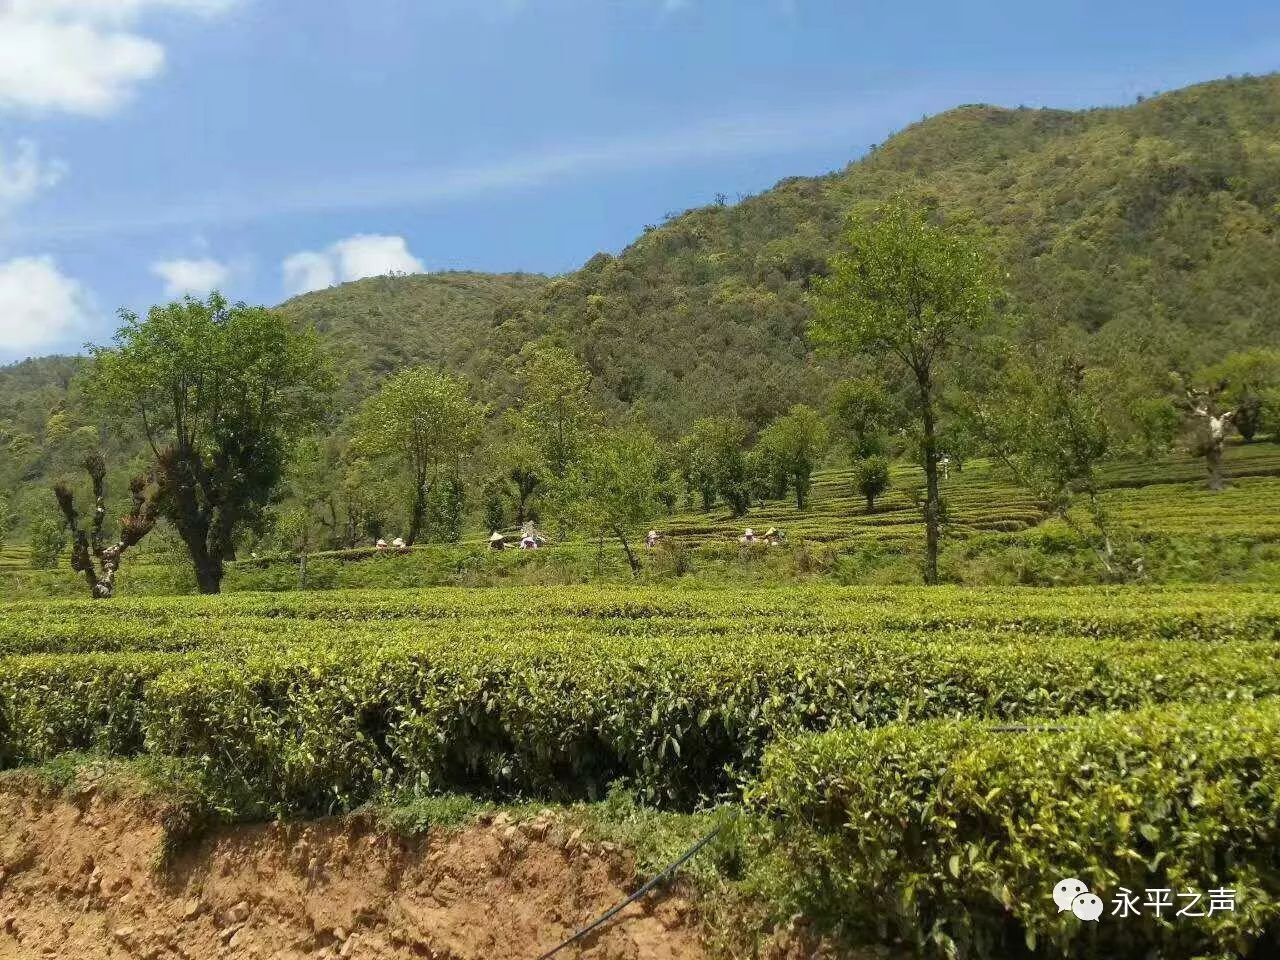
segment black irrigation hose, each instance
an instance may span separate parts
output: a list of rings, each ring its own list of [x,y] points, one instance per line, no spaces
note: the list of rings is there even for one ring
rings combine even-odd
[[[541,955],[537,960],[547,960],[567,947],[583,939],[595,930],[608,922],[627,907],[641,898],[655,887],[667,879],[711,841],[723,829],[723,823],[704,836],[680,857],[626,899],[549,951]]]
[[[671,876],[722,831],[722,825],[715,828],[700,839],[680,857],[627,898],[552,949],[539,956],[536,960],[547,960],[569,946],[585,938],[592,932],[607,923],[621,912]],[[1004,725],[988,728],[990,732],[1005,733],[1034,732],[1066,732],[1070,728],[1058,726]]]

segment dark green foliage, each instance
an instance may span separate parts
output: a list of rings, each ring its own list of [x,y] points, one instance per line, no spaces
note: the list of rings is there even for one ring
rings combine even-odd
[[[146,445],[150,473],[157,485],[156,508],[186,543],[201,592],[219,591],[226,560],[234,558],[237,536],[245,530],[262,530],[265,510],[283,476],[288,445],[322,418],[325,401],[333,385],[332,371],[312,332],[294,330],[277,314],[262,308],[230,304],[215,292],[204,302],[189,298],[152,308],[145,318],[123,311],[113,347],[95,347],[86,385],[99,413]]]
[[[29,546],[30,566],[35,569],[51,569],[56,567],[67,546],[68,539],[65,523],[51,512],[41,513],[29,526]]]
[[[836,387],[831,403],[831,412],[835,435],[848,449],[849,454],[855,461],[882,455],[888,452],[888,436],[894,427],[900,425],[903,415],[891,395],[879,380],[866,377],[839,382]]]
[[[798,404],[770,424],[758,438],[755,451],[772,483],[766,484],[775,500],[785,496],[788,486],[794,491],[797,510],[807,510],[814,470],[826,452],[829,440],[829,432],[826,424],[815,409],[805,404]]]
[[[1278,621],[1274,598],[1265,593],[1080,591],[1045,597],[1002,591],[726,591],[690,595],[610,589],[223,597],[117,602],[110,618],[86,616],[87,604],[25,604],[0,609],[0,763],[43,761],[69,749],[182,757],[256,811],[316,812],[356,807],[384,788],[402,787],[567,798],[598,796],[623,777],[659,804],[680,807],[737,791],[737,776],[753,771],[770,741],[804,731],[952,717],[1020,718],[1138,707],[1152,702],[1246,700],[1280,693],[1273,649]]]
[[[876,499],[890,487],[890,473],[888,460],[882,456],[871,456],[866,459],[856,462],[854,468],[854,483],[858,492],[866,501],[867,513],[874,512]]]
[[[494,328],[522,302],[545,286],[546,278],[530,274],[487,274],[453,272],[437,274],[371,278],[296,297],[278,309],[297,326],[316,328],[335,356],[343,358],[346,380],[338,399],[341,408],[348,408],[375,391],[385,378],[407,367],[427,365],[451,369],[479,383],[493,380],[497,369],[514,351],[496,350],[492,338]],[[510,389],[510,379],[500,377],[495,392],[504,393]]]
[[[712,417],[700,420],[694,424],[691,432],[678,443],[678,456],[681,472],[688,494],[700,497],[703,509],[711,510],[718,500],[722,500],[734,517],[744,516],[751,505],[752,477],[745,451],[747,429],[745,424],[733,418]]]
[[[896,725],[873,731],[842,731],[779,746],[767,753],[761,785],[753,792],[784,865],[775,878],[785,898],[778,911],[797,909],[854,942],[900,937],[924,956],[1002,960],[1031,948],[1056,957],[1272,955],[1280,912],[1280,708],[1270,699],[1256,706],[1175,707],[1068,722],[1069,732],[995,733],[978,721]],[[1234,888],[1236,909],[1194,919],[1153,919],[1151,912],[1122,919],[1109,914],[1122,886],[1144,898],[1148,888],[1201,892]],[[1107,914],[1095,925],[1058,912],[1050,893],[1064,878],[1078,878],[1105,901]]]

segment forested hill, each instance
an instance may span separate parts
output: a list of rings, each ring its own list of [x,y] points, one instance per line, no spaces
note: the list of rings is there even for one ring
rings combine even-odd
[[[1189,365],[1244,344],[1277,341],[1280,322],[1280,75],[1203,84],[1124,108],[1074,112],[970,106],[915,124],[836,175],[786,180],[768,192],[738,204],[696,209],[648,232],[617,257],[597,255],[580,272],[552,281],[522,316],[500,326],[502,349],[511,350],[534,330],[561,329],[574,339],[614,395],[626,402],[644,400],[669,430],[707,412],[734,409],[756,424],[821,387],[824,377],[808,356],[805,292],[811,274],[822,270],[850,208],[906,191],[934,198],[944,209],[973,211],[1001,241],[1012,289],[1024,309],[1099,333],[1099,349],[1120,337]]]
[[[297,297],[282,305],[281,310],[300,324],[314,326],[326,339],[348,375],[348,399],[366,396],[382,377],[403,367],[426,363],[443,365],[483,378],[482,356],[495,322],[522,311],[524,303],[542,290],[548,280],[540,275],[456,272],[419,275],[371,278]]]
[[[618,256],[596,255],[578,272],[552,280],[526,275],[445,274],[371,279],[296,298],[281,309],[324,332],[350,373],[344,405],[365,394],[379,377],[408,363],[438,362],[467,373],[489,400],[500,404],[516,388],[512,360],[529,341],[553,332],[574,343],[594,369],[604,394],[618,408],[641,403],[658,429],[674,434],[702,414],[735,411],[757,426],[796,400],[820,397],[828,378],[805,341],[807,284],[825,266],[849,210],[903,191],[930,196],[948,211],[970,210],[991,227],[1022,310],[1093,331],[1100,352],[1120,338],[1138,344],[1158,363],[1196,364],[1247,344],[1276,343],[1280,329],[1280,75],[1209,83],[1122,108],[1077,112],[966,106],[913,125],[844,170],[821,178],[793,178],[756,197],[698,208],[650,229]],[[0,491],[48,475],[51,443],[81,422],[75,412],[58,420],[74,361],[52,359],[0,369]]]

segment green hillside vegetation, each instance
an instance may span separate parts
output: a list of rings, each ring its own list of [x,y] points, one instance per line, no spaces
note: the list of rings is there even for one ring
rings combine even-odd
[[[961,108],[911,126],[841,172],[820,178],[794,178],[739,204],[698,208],[653,229],[616,257],[599,254],[578,273],[555,279],[521,316],[499,327],[494,336],[509,352],[535,332],[553,331],[573,342],[619,403],[641,402],[659,424],[675,432],[709,411],[733,410],[757,428],[791,405],[822,394],[830,379],[804,336],[810,310],[804,299],[813,275],[824,271],[849,211],[907,191],[952,212],[972,213],[990,232],[1009,271],[1009,288],[1027,313],[1093,333],[1099,356],[1118,345],[1141,351],[1145,363],[1194,367],[1246,346],[1277,343],[1280,273],[1280,76],[1208,83],[1123,108],[1072,112],[975,106]]]
[[[580,271],[549,281],[535,276],[459,274],[376,278],[297,298],[281,308],[292,320],[318,327],[347,367],[342,406],[365,395],[386,374],[415,363],[442,364],[471,378],[486,401],[505,407],[519,391],[516,360],[529,342],[547,334],[572,344],[596,377],[596,390],[611,412],[638,407],[663,436],[679,435],[701,416],[732,410],[756,430],[792,404],[824,397],[837,370],[806,339],[810,279],[825,270],[849,211],[906,190],[950,212],[970,212],[990,231],[1009,273],[1009,286],[1025,313],[1090,332],[1100,357],[1120,345],[1153,368],[1193,368],[1247,346],[1277,343],[1275,303],[1280,302],[1280,152],[1280,76],[1219,81],[1157,97],[1132,107],[1077,112],[969,106],[917,123],[837,174],[792,178],[753,198],[696,209],[652,228],[619,255],[597,254]],[[67,390],[76,360],[52,358],[0,369],[0,489],[41,483],[58,472],[59,426],[48,421],[61,412],[77,427],[93,421]]]
[[[457,272],[420,275],[375,277],[296,297],[279,306],[280,311],[299,326],[310,326],[320,333],[331,352],[342,360],[347,383],[339,401],[348,404],[371,393],[379,381],[405,367],[422,365],[441,366],[462,372],[482,383],[490,367],[505,358],[493,356],[489,342],[494,325],[517,310],[546,285],[546,278],[530,274],[487,274]]]

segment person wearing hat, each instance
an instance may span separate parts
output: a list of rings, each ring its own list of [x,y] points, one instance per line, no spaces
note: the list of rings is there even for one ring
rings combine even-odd
[[[751,545],[755,543],[756,539],[754,531],[752,528],[747,528],[745,531],[743,536],[739,538],[740,543],[747,545]]]
[[[503,550],[505,547],[505,540],[502,534],[496,531],[494,531],[489,539],[489,548],[495,550]]]
[[[655,548],[660,538],[659,533],[655,530],[651,529],[646,536],[645,541],[647,548]]]
[[[777,546],[781,545],[783,538],[782,533],[775,528],[771,527],[766,533],[764,537],[765,543],[770,546]]]

